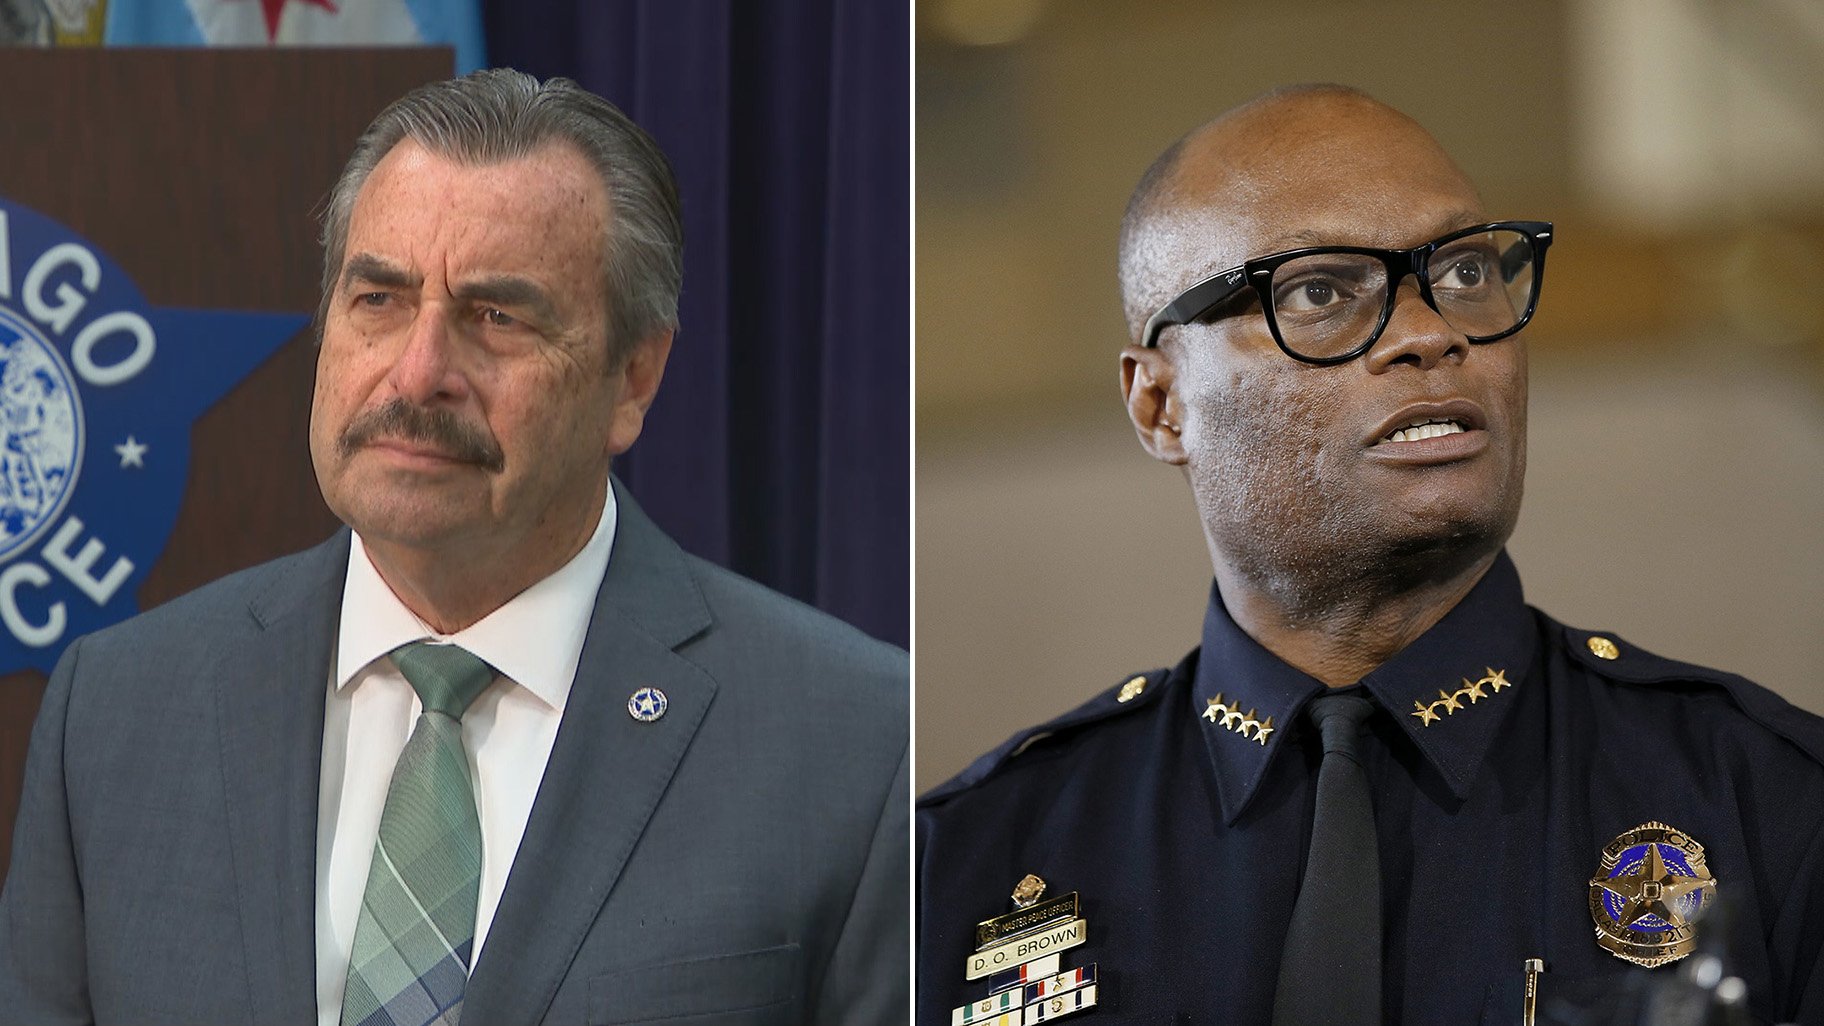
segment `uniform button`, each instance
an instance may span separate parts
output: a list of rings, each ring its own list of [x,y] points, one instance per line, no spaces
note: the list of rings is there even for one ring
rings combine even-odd
[[[1136,676],[1123,684],[1119,691],[1117,698],[1118,702],[1124,703],[1128,702],[1142,694],[1147,684],[1147,678],[1143,676]]]
[[[1600,659],[1611,660],[1618,658],[1619,650],[1615,642],[1604,636],[1591,636],[1586,643],[1592,653]]]

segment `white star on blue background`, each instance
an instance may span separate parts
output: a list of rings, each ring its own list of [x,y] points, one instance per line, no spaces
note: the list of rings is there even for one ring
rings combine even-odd
[[[120,468],[126,468],[131,467],[144,469],[143,457],[150,447],[145,444],[137,441],[132,435],[128,435],[125,442],[113,447],[120,457]]]
[[[628,708],[630,715],[637,720],[644,722],[650,722],[662,717],[669,703],[663,692],[656,688],[644,687],[635,692],[628,700]]]

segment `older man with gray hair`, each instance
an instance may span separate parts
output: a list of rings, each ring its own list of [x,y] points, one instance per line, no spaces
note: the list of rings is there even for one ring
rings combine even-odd
[[[10,876],[0,900],[0,1022],[315,1022],[326,1024],[625,1022],[737,1013],[743,1022],[891,1022],[905,1018],[907,751],[905,654],[681,551],[642,514],[608,468],[638,437],[671,352],[681,277],[681,220],[672,172],[654,142],[616,108],[570,83],[496,70],[421,88],[386,109],[362,136],[329,201],[310,450],[325,502],[349,526],[319,548],[246,571],[70,646],[52,679],[34,733]]]

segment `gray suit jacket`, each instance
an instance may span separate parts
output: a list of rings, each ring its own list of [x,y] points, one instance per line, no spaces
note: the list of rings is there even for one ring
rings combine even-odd
[[[465,997],[464,1023],[903,1023],[908,1009],[908,680],[905,654],[751,582],[680,552],[617,485],[618,532],[572,692],[516,861]],[[54,673],[34,730],[10,873],[0,898],[0,1023],[315,1023],[314,894],[318,783],[325,690],[349,543],[345,531],[318,548],[237,574],[71,645]],[[664,690],[670,709],[653,724],[633,721],[625,703],[644,684]]]

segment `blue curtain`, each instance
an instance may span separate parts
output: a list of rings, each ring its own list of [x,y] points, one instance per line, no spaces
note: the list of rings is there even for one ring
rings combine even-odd
[[[645,509],[685,547],[849,621],[879,638],[906,645],[909,633],[909,24],[905,5],[863,0],[487,0],[483,10],[489,61],[545,77],[564,74],[616,103],[655,136],[673,162],[681,186],[686,238],[682,323],[662,390],[640,441],[616,466]]]

